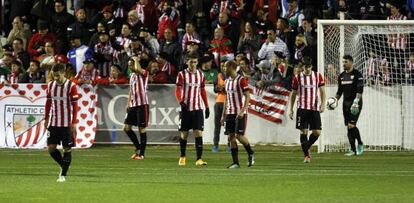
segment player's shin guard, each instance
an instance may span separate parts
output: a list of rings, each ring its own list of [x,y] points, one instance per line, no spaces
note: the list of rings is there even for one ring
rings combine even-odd
[[[348,138],[351,148],[351,150],[355,153],[356,153],[356,149],[355,142],[354,132],[353,132],[355,128],[350,128],[352,129],[348,129],[348,133],[347,134]]]
[[[307,149],[307,145],[308,141],[307,134],[300,134],[300,141],[302,150],[305,156],[309,156],[309,153]]]
[[[196,137],[195,140],[195,144],[196,150],[197,160],[200,159],[201,159],[203,150],[203,142],[202,137]]]
[[[317,136],[312,133],[309,137],[308,143],[307,144],[306,151],[308,151],[314,143],[318,140],[319,136]]]
[[[253,154],[254,152],[252,149],[250,144],[249,143],[245,145],[243,145],[245,149],[248,154]]]
[[[141,144],[140,155],[145,156],[145,152],[147,141],[147,134],[145,133],[140,133],[140,138]]]
[[[185,140],[181,138],[180,139],[180,149],[181,155],[179,156],[184,157],[186,156],[186,152],[187,140]]]
[[[239,164],[238,153],[238,148],[236,145],[236,148],[231,148],[231,153],[233,161],[233,164]]]
[[[62,161],[62,174],[60,175],[65,176],[66,176],[70,165],[71,163],[72,157],[71,152],[64,152],[63,158]]]
[[[361,139],[359,129],[356,127],[352,128],[353,130],[353,134],[358,143],[358,145],[362,145],[363,143]]]
[[[130,130],[126,132],[128,136],[134,145],[136,149],[137,153],[138,153],[138,152],[141,148],[140,144],[136,135],[134,132],[135,131]]]
[[[50,156],[60,165],[58,166],[62,166],[62,156],[59,150],[57,149],[56,149],[52,152],[50,152]]]

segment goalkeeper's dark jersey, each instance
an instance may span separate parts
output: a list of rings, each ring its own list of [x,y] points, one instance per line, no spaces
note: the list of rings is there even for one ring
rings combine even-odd
[[[343,93],[343,104],[346,105],[352,105],[353,101],[355,98],[357,93],[363,94],[363,90],[364,82],[362,74],[358,71],[359,70],[354,69],[352,71],[348,73],[345,71],[340,74],[338,78],[338,88],[337,95],[342,95]],[[362,99],[361,98],[360,103],[362,103]]]

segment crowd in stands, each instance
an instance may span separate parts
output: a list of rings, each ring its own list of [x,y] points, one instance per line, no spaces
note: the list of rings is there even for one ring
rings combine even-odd
[[[5,0],[3,18],[5,22],[2,28],[6,41],[0,52],[0,73],[3,83],[44,83],[51,80],[50,69],[56,63],[66,64],[67,77],[80,84],[127,84],[132,56],[139,56],[142,67],[150,72],[149,82],[158,84],[175,83],[177,73],[185,68],[186,60],[189,56],[197,55],[199,59],[199,66],[205,74],[207,83],[215,83],[220,72],[222,62],[233,59],[237,61],[241,74],[253,79],[255,85],[260,87],[272,84],[276,81],[289,88],[291,76],[301,69],[297,66],[305,56],[312,58],[313,69],[317,72],[317,36],[316,23],[318,19],[338,19],[338,12],[345,12],[345,19],[395,19],[399,20],[414,19],[414,0],[251,0],[73,0],[69,3],[64,0]],[[406,78],[414,78],[414,57],[410,56],[410,66],[403,67],[401,71]],[[391,44],[396,49],[407,49],[396,38]]]

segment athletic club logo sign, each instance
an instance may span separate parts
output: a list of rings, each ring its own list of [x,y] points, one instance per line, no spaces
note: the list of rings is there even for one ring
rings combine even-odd
[[[0,85],[0,147],[15,148],[42,148],[46,147],[47,135],[47,131],[44,127],[44,122],[46,95],[47,84],[15,84],[8,86]],[[78,91],[81,97],[78,101],[78,118],[76,118],[77,127],[77,131],[74,135],[76,143],[76,147],[84,148],[91,147],[94,141],[97,123],[97,118],[95,109],[97,100],[96,88],[91,86],[78,87]]]

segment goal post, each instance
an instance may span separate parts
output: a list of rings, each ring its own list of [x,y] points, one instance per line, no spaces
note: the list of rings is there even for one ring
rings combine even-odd
[[[363,107],[357,124],[366,150],[379,151],[391,151],[414,150],[414,69],[410,69],[410,57],[414,64],[414,21],[378,20],[318,20],[317,26],[318,40],[318,71],[326,78],[326,97],[335,96],[337,89],[337,76],[343,71],[342,62],[343,54],[351,55],[354,59],[354,68],[358,70],[363,74],[364,80]],[[342,96],[337,108],[333,111],[327,111],[321,114],[322,120],[322,134],[318,143],[318,152],[339,152],[349,150],[346,125],[345,127],[342,110]]]

